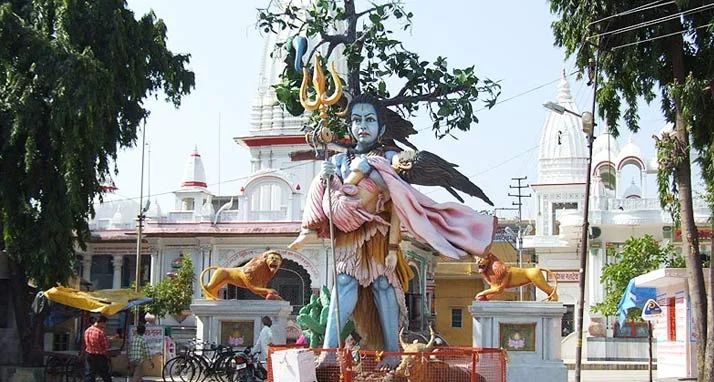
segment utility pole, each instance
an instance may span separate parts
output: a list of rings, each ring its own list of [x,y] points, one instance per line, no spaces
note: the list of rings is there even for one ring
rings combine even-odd
[[[518,211],[517,232],[517,239],[518,261],[519,268],[523,267],[522,263],[523,241],[522,209],[522,199],[531,197],[531,194],[523,195],[522,190],[531,186],[527,184],[523,185],[522,182],[528,179],[525,176],[523,177],[510,178],[514,181],[517,181],[518,185],[517,186],[509,185],[509,189],[517,189],[517,194],[508,193],[508,196],[517,198],[518,202],[512,202],[512,205],[517,206]],[[520,301],[523,301],[523,289],[522,285],[519,289],[519,297]]]

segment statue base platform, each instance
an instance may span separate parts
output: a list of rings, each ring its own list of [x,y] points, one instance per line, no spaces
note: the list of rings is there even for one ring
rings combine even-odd
[[[552,382],[567,382],[567,368],[561,358],[561,320],[565,309],[562,303],[556,302],[500,301],[474,301],[469,309],[473,319],[473,347],[502,348],[507,351],[507,381]]]
[[[286,344],[286,326],[288,317],[292,311],[292,307],[288,301],[276,300],[212,300],[200,299],[191,304],[190,309],[196,318],[196,338],[200,341],[205,341],[211,343],[238,346],[251,346],[255,343],[262,328],[262,317],[267,316],[271,318],[272,324],[273,340],[275,344]]]

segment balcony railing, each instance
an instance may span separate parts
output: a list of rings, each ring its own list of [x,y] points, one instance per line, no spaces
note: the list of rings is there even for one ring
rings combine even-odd
[[[250,211],[247,213],[248,221],[287,221],[287,211],[281,210],[270,210],[268,211]]]

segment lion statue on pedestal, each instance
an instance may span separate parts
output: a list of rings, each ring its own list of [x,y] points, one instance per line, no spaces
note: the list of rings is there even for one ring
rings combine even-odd
[[[267,287],[267,285],[279,270],[283,260],[282,256],[278,252],[272,251],[267,251],[250,260],[248,263],[240,267],[229,268],[214,266],[207,267],[202,272],[199,279],[202,291],[207,299],[218,300],[218,291],[228,284],[247,289],[253,293],[261,296],[267,299],[282,299],[275,290]],[[207,285],[203,283],[204,275],[213,269],[214,271]]]
[[[525,268],[510,267],[493,254],[490,253],[484,257],[475,256],[477,260],[478,271],[491,288],[484,290],[476,295],[475,299],[481,301],[491,300],[496,296],[502,294],[506,288],[510,288],[523,286],[532,283],[547,295],[545,301],[558,301],[557,286],[557,279],[551,270],[539,267]],[[554,281],[554,286],[549,285],[542,273],[547,272]]]

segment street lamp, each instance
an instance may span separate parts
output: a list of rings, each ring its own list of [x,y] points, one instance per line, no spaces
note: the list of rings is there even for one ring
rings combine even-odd
[[[594,119],[594,114],[596,102],[595,96],[593,98],[592,112],[584,112],[580,114],[570,110],[554,102],[545,102],[544,107],[559,114],[569,113],[581,118],[583,131],[586,135],[587,139],[588,152],[586,170],[585,194],[583,208],[583,221],[579,251],[580,258],[579,279],[579,293],[578,308],[576,322],[576,328],[577,334],[575,360],[575,381],[580,382],[580,378],[582,366],[583,317],[584,315],[585,279],[587,262],[587,245],[589,226],[589,208],[592,166]],[[594,82],[594,96],[597,88],[597,76],[595,76]],[[597,73],[597,63],[596,65],[595,73]]]

